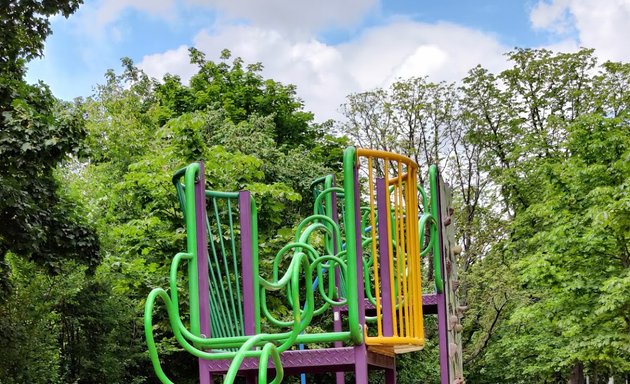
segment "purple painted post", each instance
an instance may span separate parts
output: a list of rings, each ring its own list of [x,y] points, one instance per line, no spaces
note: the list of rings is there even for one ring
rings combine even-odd
[[[254,290],[254,276],[253,263],[252,240],[251,203],[250,191],[241,191],[239,194],[239,203],[241,234],[241,256],[242,268],[244,319],[244,329],[246,335],[254,335],[256,332]]]
[[[239,191],[239,209],[241,232],[241,259],[242,267],[243,299],[244,327],[245,335],[255,335],[257,329],[255,311],[255,299],[254,274],[258,271],[254,271],[252,222],[251,217],[251,196],[249,191]],[[257,375],[248,375],[246,378],[246,384],[257,384]]]
[[[385,369],[385,383],[388,384],[396,384],[396,372],[395,368],[393,369]]]
[[[354,225],[358,227],[356,231],[356,248],[357,252],[356,259],[356,263],[358,291],[357,300],[358,298],[358,316],[360,325],[365,329],[365,301],[363,285],[364,280],[363,271],[362,254],[361,231],[360,225],[361,221],[360,212],[360,201],[358,175],[358,164],[354,169],[355,208],[355,221]],[[355,383],[360,384],[368,384],[367,349],[364,341],[362,344],[354,347],[355,361]]]
[[[334,319],[333,326],[335,332],[341,332],[342,330],[341,311],[339,307],[333,307],[333,315]],[[336,372],[336,384],[345,384],[345,377],[344,372]],[[335,272],[335,281],[338,290],[339,288],[339,272],[337,269]],[[344,344],[340,341],[336,341],[334,344],[335,348],[342,348]]]
[[[382,303],[381,308],[382,318],[383,336],[393,336],[393,315],[391,312],[392,300],[390,286],[390,281],[389,240],[389,236],[387,222],[387,215],[389,202],[385,179],[379,177],[376,181],[377,204],[378,220],[379,248],[379,260],[381,287],[381,299]]]
[[[200,331],[202,337],[211,337],[210,320],[209,295],[208,262],[208,237],[206,225],[206,217],[205,176],[205,171],[203,163],[199,161],[199,178],[195,185],[195,208],[197,243],[197,258],[199,309]],[[209,384],[211,381],[211,376],[208,369],[206,360],[199,358],[199,364],[200,384]]]
[[[376,178],[376,184],[378,223],[379,245],[379,260],[381,288],[381,299],[382,303],[381,307],[383,336],[393,336],[393,313],[391,312],[392,300],[392,293],[390,289],[391,273],[390,275],[389,248],[389,243],[390,239],[388,231],[387,218],[389,201],[385,178]],[[385,369],[385,384],[396,384],[396,373],[395,369]]]

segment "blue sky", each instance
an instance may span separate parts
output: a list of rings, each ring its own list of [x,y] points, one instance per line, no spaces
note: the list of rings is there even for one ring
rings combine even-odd
[[[265,66],[265,76],[296,85],[307,109],[315,112],[317,120],[338,117],[337,109],[347,94],[386,86],[397,79],[412,76],[426,76],[435,81],[456,81],[465,76],[467,70],[478,64],[497,72],[507,67],[503,54],[516,46],[572,51],[584,46],[595,48],[602,59],[630,61],[630,51],[623,36],[630,36],[630,0],[316,0],[85,0],[85,4],[70,18],[55,17],[52,21],[54,35],[47,40],[44,58],[30,63],[28,77],[31,82],[41,79],[49,85],[57,97],[68,99],[92,94],[94,86],[103,82],[105,71],[110,68],[120,70],[120,57],[129,57],[150,75],[159,78],[168,72],[178,74],[185,80],[195,72],[188,62],[187,48],[195,45],[211,59],[217,58],[221,49],[227,48],[247,62],[261,61]]]

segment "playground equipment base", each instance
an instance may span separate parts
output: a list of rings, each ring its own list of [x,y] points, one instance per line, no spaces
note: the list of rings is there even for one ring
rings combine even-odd
[[[290,350],[282,353],[281,359],[285,374],[294,375],[306,372],[311,373],[338,372],[344,372],[353,371],[355,366],[356,352],[356,347],[342,347],[338,348],[334,348],[303,350]],[[395,359],[393,355],[387,355],[375,352],[368,349],[367,354],[368,367],[371,369],[395,369]],[[258,375],[259,358],[245,358],[239,369],[239,374],[246,376],[249,374]],[[215,360],[211,361],[204,361],[208,370],[215,374],[222,374],[228,371],[231,361],[229,360]],[[269,373],[274,371],[271,363]]]

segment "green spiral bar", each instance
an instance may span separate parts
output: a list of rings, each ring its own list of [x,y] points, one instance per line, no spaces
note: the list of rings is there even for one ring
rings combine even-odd
[[[280,359],[280,355],[274,344],[268,342],[263,348],[259,364],[259,382],[263,383],[267,383],[267,368],[269,357],[270,355],[272,359],[276,368],[276,375],[270,384],[281,384],[284,374],[283,366]]]
[[[431,214],[436,225],[432,225],[430,228],[430,236],[432,244],[434,265],[435,284],[437,292],[442,293],[443,291],[442,267],[441,262],[441,252],[439,238],[439,229],[437,223],[439,222],[440,208],[438,202],[438,170],[436,165],[432,165],[429,170],[431,195],[430,196]]]
[[[438,241],[434,236],[430,236],[429,239],[428,244],[424,245],[425,237],[424,235],[426,228],[427,221],[432,228],[438,225],[433,215],[426,213],[422,215],[418,221],[419,228],[418,232],[420,248],[421,252],[420,255],[425,256],[429,251],[433,249],[433,244]]]
[[[356,149],[353,147],[349,147],[344,150],[343,161],[343,171],[344,201],[345,205],[344,220],[347,224],[345,228],[346,236],[347,279],[346,290],[346,294],[348,305],[348,322],[352,341],[356,344],[363,344],[363,330],[359,323],[358,302],[357,259],[357,240],[356,225],[356,217],[355,194],[356,190],[354,173],[356,162]]]

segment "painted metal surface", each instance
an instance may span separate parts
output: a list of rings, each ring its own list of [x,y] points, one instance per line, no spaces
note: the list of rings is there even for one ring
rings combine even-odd
[[[356,282],[359,284],[364,281],[363,257],[362,252],[361,229],[360,200],[358,168],[358,163],[353,166],[353,175],[352,179],[354,190],[354,227],[357,235],[355,239],[356,251],[355,249]],[[362,342],[354,346],[355,383],[367,384],[368,378],[367,345]],[[364,290],[357,287],[357,313],[359,328],[363,335],[367,335],[367,331],[365,321],[365,303]],[[346,241],[352,241],[352,237],[348,237]],[[346,189],[345,194],[349,195],[350,191]],[[351,262],[349,257],[349,263]]]
[[[240,191],[239,196],[240,228],[241,238],[241,256],[243,284],[244,327],[246,335],[254,335],[259,331],[255,312],[256,294],[256,281],[253,276],[257,271],[257,260],[254,260],[254,255],[252,246],[253,242],[251,211],[251,197],[249,191]]]
[[[362,190],[364,203],[367,208],[364,218],[357,218],[357,222],[363,222],[364,230],[358,231],[361,235],[363,249],[370,254],[364,258],[364,271],[370,277],[365,279],[365,290],[376,311],[374,322],[371,326],[376,328],[376,336],[366,336],[366,344],[377,346],[389,346],[395,351],[401,350],[410,351],[409,346],[420,348],[424,345],[424,333],[422,307],[421,271],[418,217],[418,191],[417,164],[407,157],[382,151],[357,149],[357,170],[362,169],[362,177],[361,186],[357,185],[355,191]],[[388,328],[388,334],[384,333],[384,328]]]
[[[211,337],[210,303],[209,292],[208,263],[208,237],[205,220],[206,208],[205,183],[205,169],[203,163],[199,163],[199,174],[194,185],[195,194],[196,242],[198,279],[200,336],[206,338]],[[211,375],[207,368],[207,361],[199,357],[198,362],[199,366],[200,384],[211,384]]]
[[[384,288],[390,288],[382,290],[382,300],[383,312],[382,317],[382,334],[385,338],[394,336],[393,314],[395,310],[395,304],[393,300],[394,284],[392,277],[390,253],[389,254],[390,242],[388,219],[388,209],[378,209],[379,257],[381,267],[380,271],[381,279],[384,285],[389,284]],[[377,207],[385,207],[389,199],[385,178],[377,178],[376,183]]]

